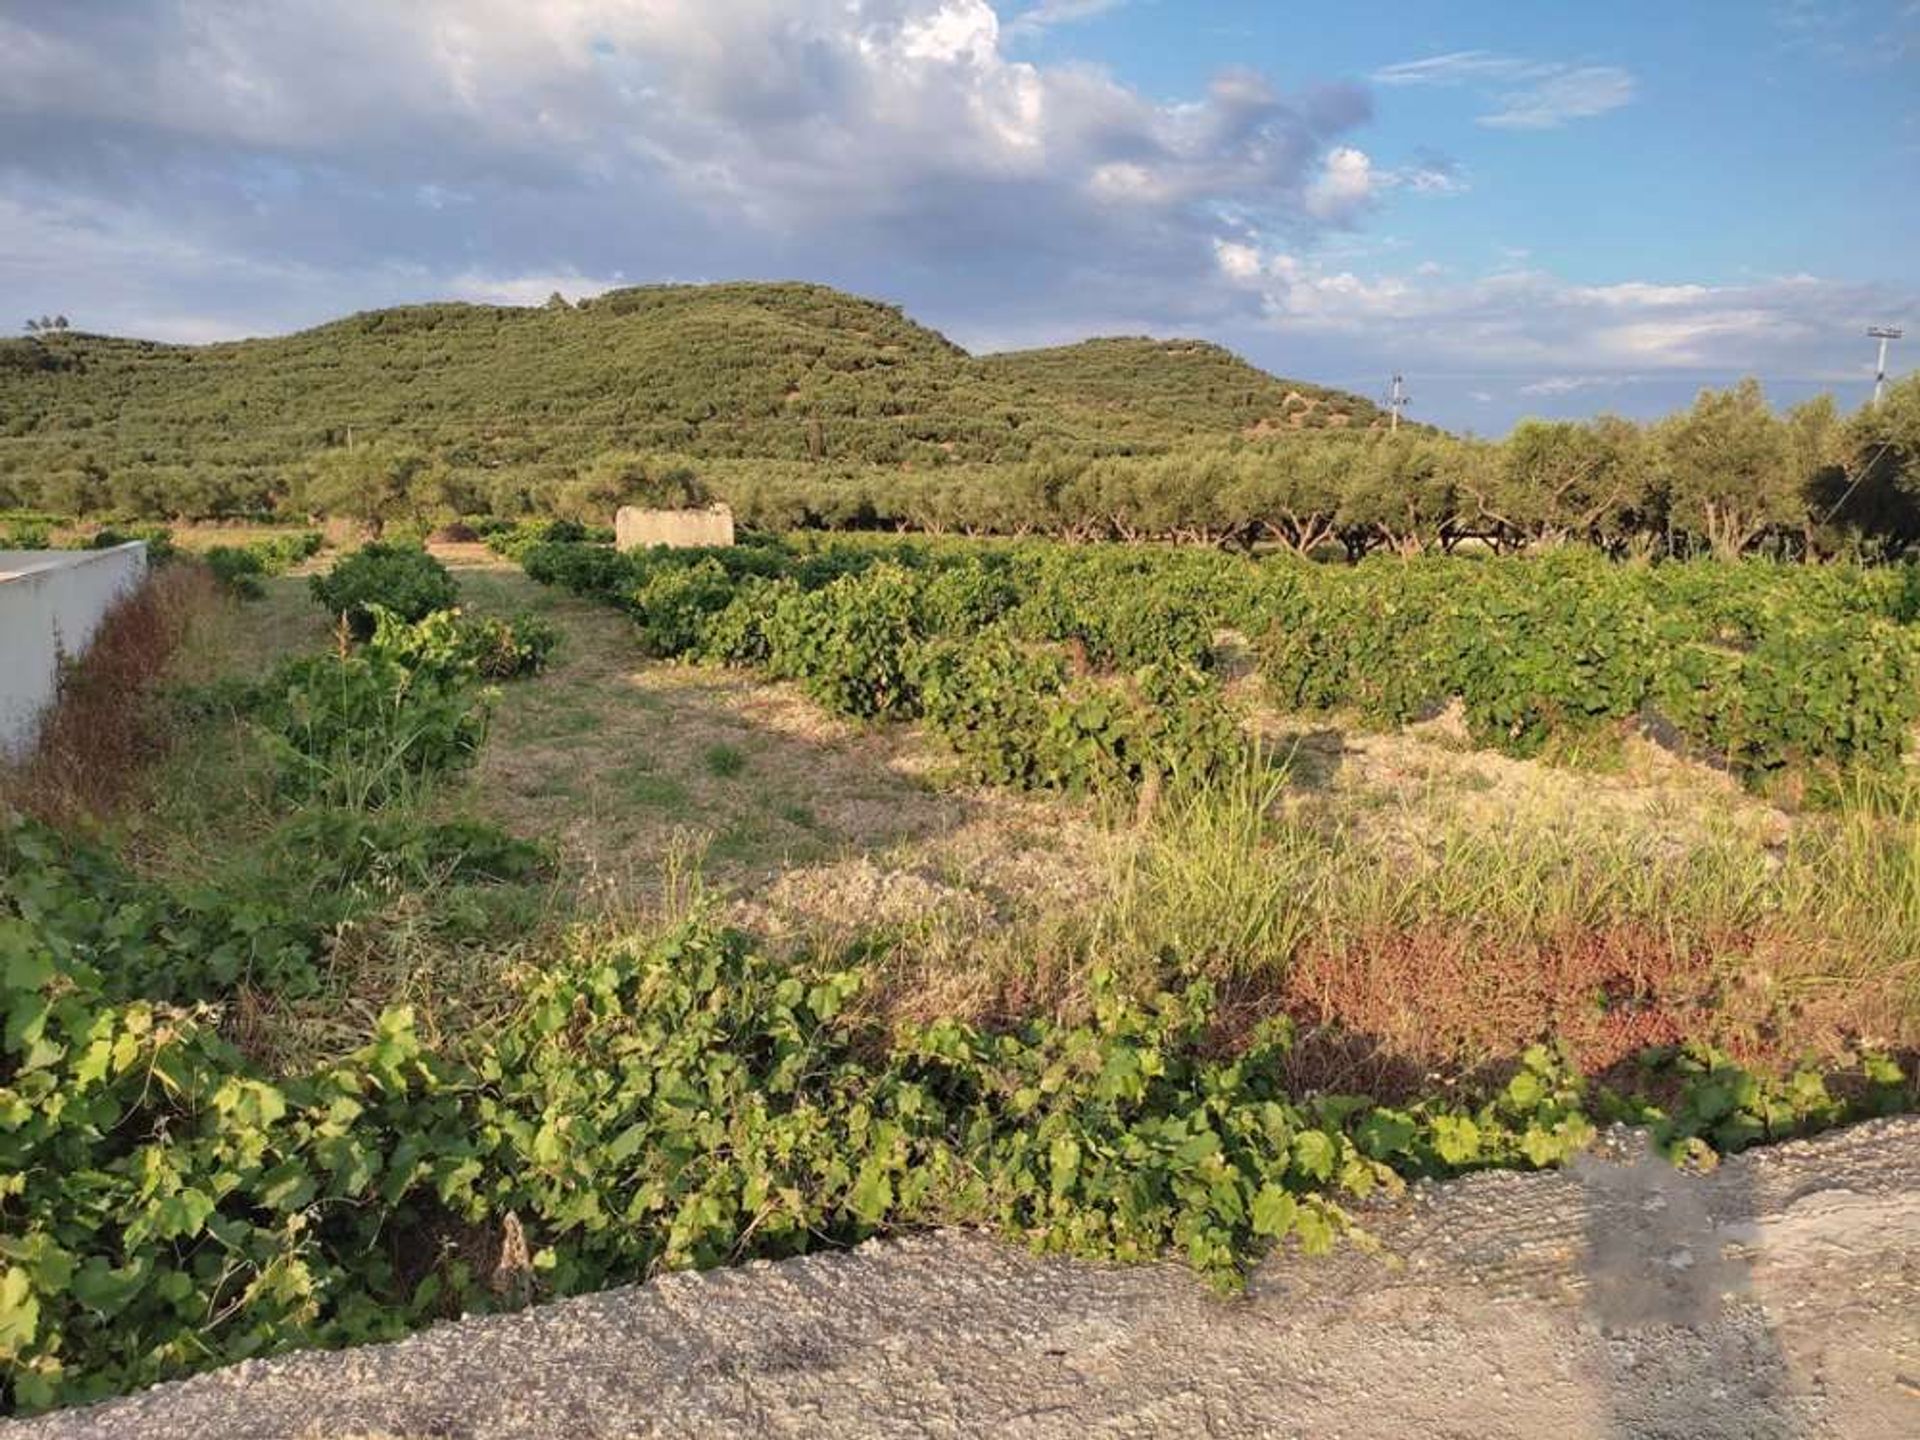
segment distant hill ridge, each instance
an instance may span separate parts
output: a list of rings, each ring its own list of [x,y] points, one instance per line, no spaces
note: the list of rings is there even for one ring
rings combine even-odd
[[[570,466],[611,450],[665,452],[695,458],[759,458],[909,466],[1015,460],[1048,453],[1155,453],[1195,440],[1322,426],[1369,427],[1383,414],[1363,397],[1268,374],[1218,346],[1200,341],[1113,337],[1048,349],[975,357],[892,306],[809,283],[726,283],[700,286],[640,286],[535,308],[439,302],[365,312],[282,337],[186,346],[82,334],[0,341],[0,475],[50,467],[150,468],[158,485],[177,468],[256,474],[300,462],[355,437],[393,439],[457,467]]]

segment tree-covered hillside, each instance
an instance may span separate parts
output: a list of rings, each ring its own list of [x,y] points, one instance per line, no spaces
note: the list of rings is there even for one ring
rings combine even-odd
[[[1150,444],[1168,435],[1220,438],[1236,434],[1258,436],[1289,429],[1366,427],[1379,421],[1383,414],[1372,402],[1352,394],[1294,380],[1282,380],[1256,368],[1220,346],[1200,341],[1130,337],[1093,339],[1061,347],[988,356],[979,364],[986,375],[1011,387],[1020,399],[1060,409],[1084,425],[1139,435]]]
[[[888,306],[808,283],[640,287],[538,308],[435,304],[368,312],[285,337],[188,347],[71,333],[0,342],[0,484],[16,502],[60,509],[213,510],[297,491],[309,467],[352,442],[400,446],[461,472],[526,469],[537,488],[610,451],[925,467],[956,461],[995,462],[1051,454],[1151,454],[1196,437],[1222,438],[1302,425],[1369,425],[1378,415],[1368,401],[1268,375],[1210,344],[1121,339],[979,360]]]

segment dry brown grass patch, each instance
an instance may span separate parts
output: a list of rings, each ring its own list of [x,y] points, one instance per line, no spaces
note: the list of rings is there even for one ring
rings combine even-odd
[[[197,564],[176,563],[156,571],[105,614],[84,656],[63,666],[54,702],[43,718],[33,754],[0,778],[7,804],[52,824],[67,825],[108,816],[125,807],[139,792],[148,767],[166,750],[170,738],[165,709],[156,691],[192,626],[222,603],[210,573]]]
[[[1771,979],[1794,947],[1785,936],[1754,930],[1682,939],[1647,926],[1621,924],[1602,928],[1569,929],[1534,940],[1494,938],[1469,930],[1428,927],[1357,934],[1305,949],[1266,1000],[1310,1030],[1361,1038],[1373,1061],[1420,1073],[1460,1074],[1516,1054],[1535,1041],[1557,1037],[1586,1074],[1606,1073],[1648,1047],[1707,1042],[1751,1067],[1777,1071],[1812,1053],[1837,1053],[1858,1031],[1838,1013],[1814,1014],[1784,1003]],[[1344,1059],[1353,1060],[1356,1046],[1343,1041]]]

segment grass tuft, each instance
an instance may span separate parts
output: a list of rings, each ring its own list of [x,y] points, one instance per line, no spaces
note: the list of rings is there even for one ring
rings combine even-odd
[[[738,747],[725,743],[717,743],[708,747],[703,754],[703,764],[708,773],[718,778],[734,778],[744,770],[746,763],[745,755]]]

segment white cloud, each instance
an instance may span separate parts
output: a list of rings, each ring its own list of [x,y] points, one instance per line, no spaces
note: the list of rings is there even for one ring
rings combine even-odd
[[[1636,97],[1636,82],[1630,72],[1618,66],[1541,62],[1479,50],[1450,53],[1384,67],[1373,74],[1374,83],[1386,86],[1430,86],[1471,88],[1495,108],[1477,118],[1480,125],[1492,128],[1529,130],[1555,128],[1572,120],[1600,115],[1626,105]]]
[[[1041,295],[1094,312],[1157,297],[1170,317],[1234,302],[1220,288],[1194,289],[1212,270],[1212,215],[1300,235],[1353,218],[1385,179],[1343,141],[1370,114],[1366,92],[1347,84],[1284,93],[1253,70],[1226,70],[1195,98],[1149,98],[1093,65],[1020,60],[987,0],[413,0],[337,0],[325,7],[212,0],[188,8],[162,0],[129,0],[113,7],[55,6],[0,18],[0,196],[63,191],[110,200],[128,254],[161,237],[207,250],[207,289],[227,261],[257,256],[352,275],[380,268],[419,275],[429,294],[461,274],[799,274],[887,291],[892,276],[939,276],[950,305],[993,292],[1013,308]],[[1019,17],[1052,24],[1093,13],[1088,5],[1051,0]],[[0,233],[0,256],[24,242]]]
[[[1355,147],[1342,146],[1334,149],[1325,157],[1321,174],[1307,186],[1305,201],[1308,213],[1323,221],[1340,222],[1351,220],[1375,200],[1377,183],[1370,156]]]
[[[1424,195],[1447,196],[1464,194],[1470,189],[1469,183],[1452,168],[1437,168],[1429,166],[1417,166],[1391,173],[1389,178],[1395,183],[1404,185],[1416,193]]]
[[[1119,8],[1129,0],[1039,0],[1007,23],[1006,34],[1012,39],[1037,34],[1047,29],[1091,19]]]
[[[1564,395],[1582,389],[1638,383],[1655,374],[1760,373],[1796,380],[1829,382],[1852,378],[1869,367],[1856,335],[1875,313],[1913,314],[1914,298],[1880,289],[1797,274],[1725,286],[1659,284],[1636,281],[1600,286],[1574,284],[1543,270],[1508,270],[1455,281],[1423,264],[1408,273],[1359,274],[1281,250],[1267,250],[1243,238],[1215,249],[1221,280],[1259,298],[1269,327],[1285,334],[1336,337],[1391,336],[1391,346],[1411,364],[1466,373],[1545,373],[1521,389],[1527,395]]]
[[[1552,376],[1520,385],[1516,393],[1523,396],[1551,397],[1568,395],[1595,389],[1614,389],[1641,383],[1644,377],[1633,374],[1617,375],[1588,375]]]
[[[1258,280],[1262,274],[1265,262],[1256,246],[1216,238],[1215,247],[1219,267],[1230,280],[1242,283]]]
[[[1479,118],[1478,123],[1491,128],[1522,129],[1545,129],[1558,127],[1570,120],[1600,115],[1629,104],[1635,95],[1635,82],[1628,72],[1612,66],[1590,66],[1569,70],[1500,96],[1501,110]]]
[[[1574,292],[1581,300],[1602,306],[1626,309],[1658,309],[1693,305],[1709,298],[1713,292],[1707,287],[1698,284],[1663,285],[1640,282],[1625,282],[1611,285],[1581,287]],[[1786,280],[1811,277],[1782,277]]]
[[[532,306],[542,304],[557,292],[571,302],[596,295],[623,284],[621,276],[592,277],[569,271],[532,275],[500,275],[469,271],[449,277],[447,293],[449,298],[502,306]]]

